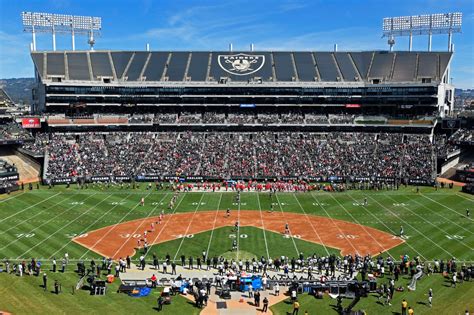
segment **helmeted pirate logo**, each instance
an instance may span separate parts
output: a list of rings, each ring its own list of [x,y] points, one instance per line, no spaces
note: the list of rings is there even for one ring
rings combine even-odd
[[[256,72],[262,68],[265,62],[265,55],[250,55],[242,53],[231,55],[218,55],[218,62],[221,68],[225,71],[231,74],[236,75],[248,75]]]

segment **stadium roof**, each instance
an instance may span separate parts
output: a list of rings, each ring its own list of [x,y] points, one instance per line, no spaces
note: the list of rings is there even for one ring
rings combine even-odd
[[[43,81],[59,77],[63,81],[90,81],[101,82],[105,79],[111,82],[208,82],[217,82],[227,79],[241,83],[258,80],[264,82],[362,82],[372,83],[375,79],[382,83],[391,83],[440,82],[449,64],[452,52],[394,52],[380,51],[358,52],[313,52],[305,51],[283,52],[256,51],[252,52],[237,52],[219,51],[215,52],[193,51],[64,51],[61,52],[32,52],[32,58],[37,71]]]

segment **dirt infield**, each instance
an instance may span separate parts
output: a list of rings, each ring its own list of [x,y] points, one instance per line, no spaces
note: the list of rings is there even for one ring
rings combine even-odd
[[[324,217],[286,212],[265,212],[261,215],[260,211],[240,210],[240,225],[260,228],[264,226],[266,230],[278,233],[283,233],[287,221],[292,235],[303,240],[339,249],[342,255],[357,253],[361,255],[369,254],[374,255],[388,250],[401,244],[404,240],[377,229],[345,221]],[[72,240],[101,255],[116,259],[129,255],[134,256],[138,238],[143,238],[143,232],[150,229],[151,223],[157,221],[159,217],[150,217],[150,218],[135,220],[109,226],[83,234]],[[196,234],[225,226],[233,226],[236,221],[237,215],[234,211],[230,217],[225,217],[225,211],[219,211],[216,218],[216,211],[199,211],[193,220],[193,213],[178,213],[164,216],[162,224],[156,225],[154,232],[149,232],[147,238],[149,245],[157,244],[176,239],[179,235],[188,234]]]

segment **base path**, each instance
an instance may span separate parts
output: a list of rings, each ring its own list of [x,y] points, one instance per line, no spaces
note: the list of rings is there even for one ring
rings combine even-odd
[[[265,212],[263,216],[263,226],[259,211],[245,210],[240,210],[240,226],[249,226],[260,228],[264,226],[266,230],[283,234],[286,222],[288,222],[292,235],[306,241],[319,244],[334,248],[340,249],[341,255],[354,254],[364,255],[368,254],[375,255],[388,250],[401,244],[404,240],[377,229],[350,222],[325,217],[286,212]],[[88,232],[73,239],[73,241],[103,256],[116,259],[120,257],[133,256],[136,250],[137,239],[143,239],[143,232],[150,229],[151,223],[158,221],[158,217],[150,217],[150,218],[134,220]],[[225,211],[218,211],[216,220],[216,211],[199,211],[193,221],[193,213],[178,213],[164,216],[162,224],[156,224],[154,233],[149,231],[147,238],[149,245],[157,244],[173,240],[184,234],[195,234],[226,226],[234,226],[238,215],[233,211],[231,217],[225,217]],[[315,233],[311,224],[313,225],[317,232]],[[192,224],[187,228],[192,219]]]

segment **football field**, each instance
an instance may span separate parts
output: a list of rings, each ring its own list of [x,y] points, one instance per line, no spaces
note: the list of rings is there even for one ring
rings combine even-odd
[[[158,190],[107,188],[82,189],[61,187],[21,192],[0,199],[0,258],[12,261],[35,258],[48,265],[53,257],[60,258],[67,252],[71,261],[99,258],[106,254],[111,257],[140,255],[136,249],[143,246],[143,231],[148,230],[148,243],[152,245],[148,253],[154,253],[161,258],[168,254],[177,261],[181,255],[198,257],[206,250],[210,257],[222,255],[239,259],[254,257],[296,257],[299,253],[323,256],[330,254],[340,255],[357,252],[361,255],[370,254],[375,255],[382,251],[398,260],[401,255],[418,256],[424,261],[455,259],[461,262],[474,262],[474,223],[472,217],[466,217],[466,209],[472,209],[474,199],[454,189],[421,188],[418,194],[412,186],[394,191],[369,191],[286,193],[278,193],[272,196],[265,192],[243,192],[239,203],[234,192],[180,192],[173,210],[168,207],[174,193],[169,190]],[[156,231],[150,231],[150,222],[156,223]],[[158,216],[163,212],[163,224],[158,224]],[[289,232],[284,234],[285,224],[289,224]],[[140,205],[141,197],[145,198],[145,206]],[[236,250],[232,251],[234,239],[237,244]],[[230,217],[226,217],[226,209],[230,209]],[[405,232],[399,237],[401,226]]]

